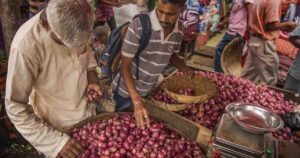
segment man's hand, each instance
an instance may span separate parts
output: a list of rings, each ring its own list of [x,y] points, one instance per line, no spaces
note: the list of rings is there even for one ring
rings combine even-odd
[[[298,25],[294,22],[286,22],[284,23],[283,24],[283,29],[281,30],[288,32],[292,32],[297,26]]]
[[[101,87],[97,84],[88,84],[87,90],[87,94],[86,94],[88,101],[94,101],[97,97],[102,96],[102,94]]]
[[[140,101],[133,101],[134,107],[134,112],[135,118],[139,127],[145,128],[145,126],[149,127],[150,125],[149,120],[149,116],[146,108],[145,107],[144,103],[141,99]]]
[[[62,149],[59,153],[57,157],[58,158],[75,158],[83,152],[83,148],[72,138],[70,138]]]

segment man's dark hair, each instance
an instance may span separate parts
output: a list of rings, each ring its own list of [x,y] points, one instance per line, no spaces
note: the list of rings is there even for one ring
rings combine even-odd
[[[182,7],[185,5],[186,1],[187,0],[162,0],[163,4],[171,3],[179,6]]]

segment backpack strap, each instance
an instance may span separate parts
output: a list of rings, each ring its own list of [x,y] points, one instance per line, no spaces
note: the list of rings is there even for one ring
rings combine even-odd
[[[148,44],[149,40],[150,42],[151,33],[151,29],[152,27],[149,15],[147,14],[138,14],[132,19],[138,18],[140,19],[142,27],[142,34],[140,38],[139,45],[137,52],[134,58],[137,66],[136,74],[136,78],[138,81],[139,77],[138,71],[139,69],[139,58],[140,54],[141,54]],[[119,88],[120,84],[121,76],[121,74],[117,82],[117,86],[115,92],[117,92]]]
[[[150,40],[151,36],[151,23],[150,18],[148,14],[140,14],[136,16],[135,15],[135,19],[137,17],[140,19],[142,27],[142,34],[140,38],[139,47],[135,56],[136,65],[137,65],[136,75],[137,81],[139,78],[138,70],[139,68],[139,58],[140,54],[141,54],[148,44]]]

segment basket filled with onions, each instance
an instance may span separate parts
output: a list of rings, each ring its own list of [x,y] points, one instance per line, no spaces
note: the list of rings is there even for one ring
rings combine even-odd
[[[98,157],[117,158],[140,158],[144,157],[151,158],[200,158],[204,157],[199,145],[196,142],[183,137],[164,123],[150,118],[150,127],[142,128],[138,127],[135,119],[133,113],[108,113],[106,114],[102,114],[83,121],[75,126],[71,131],[71,135],[86,151],[79,156],[81,158],[94,158]]]
[[[150,99],[154,104],[155,105],[160,107],[169,111],[178,111],[185,110],[187,107],[188,109],[188,105],[183,103],[180,103],[171,97],[166,94],[163,89],[159,88],[151,92]]]
[[[169,96],[178,102],[182,103],[189,104],[203,103],[212,98],[217,92],[217,87],[215,83],[209,79],[198,75],[190,74],[180,75],[175,75],[167,79],[163,82],[161,86],[167,94]]]

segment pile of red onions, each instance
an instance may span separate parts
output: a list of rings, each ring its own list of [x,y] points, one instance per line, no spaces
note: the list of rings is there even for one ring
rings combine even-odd
[[[219,73],[195,71],[186,73],[180,72],[174,75],[180,76],[189,75],[192,73],[210,79],[216,83],[218,87],[218,92],[214,98],[210,100],[203,104],[204,112],[199,111],[199,105],[195,104],[191,105],[190,104],[188,109],[179,112],[177,113],[181,115],[210,129],[214,129],[219,121],[224,112],[226,105],[234,102],[238,102],[251,103],[257,104],[270,110],[277,114],[282,114],[293,111],[294,107],[297,105],[295,102],[289,101],[284,100],[284,94],[276,92],[263,85],[257,85],[249,81],[236,77]]]
[[[283,129],[277,132],[272,133],[273,136],[280,139],[287,140],[293,143],[297,143],[300,144],[300,140],[297,136],[292,134],[291,129],[288,127],[284,127]]]
[[[86,150],[79,158],[94,158],[104,156],[112,158],[137,158],[141,157],[154,158],[192,158],[194,157],[199,158],[204,157],[198,145],[194,142],[182,137],[169,129],[161,122],[150,120],[150,127],[145,129],[137,127],[135,119],[133,115],[125,114],[118,114],[113,117],[101,120],[101,121],[86,124],[81,129],[72,129],[72,135]]]

